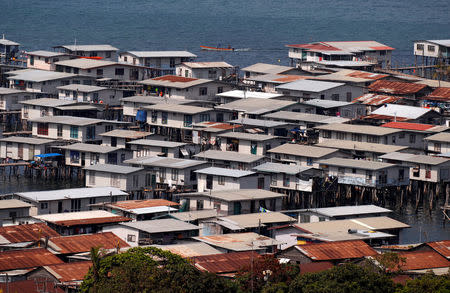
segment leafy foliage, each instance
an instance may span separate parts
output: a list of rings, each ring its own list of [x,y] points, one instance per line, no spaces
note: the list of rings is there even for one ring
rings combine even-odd
[[[448,273],[442,276],[437,276],[431,273],[428,273],[420,278],[408,281],[404,287],[398,289],[395,293],[406,293],[425,292],[446,293],[450,292],[450,274]]]

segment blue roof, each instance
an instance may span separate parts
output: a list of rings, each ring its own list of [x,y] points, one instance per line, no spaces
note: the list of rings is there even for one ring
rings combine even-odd
[[[45,158],[49,157],[62,156],[62,154],[56,153],[49,153],[45,154],[35,155],[35,157]]]

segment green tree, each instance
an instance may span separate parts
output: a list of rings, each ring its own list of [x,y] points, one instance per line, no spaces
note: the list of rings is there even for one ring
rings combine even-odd
[[[432,273],[427,273],[421,277],[407,282],[405,286],[397,290],[396,293],[413,293],[418,292],[425,293],[423,292],[444,293],[450,293],[450,275],[448,272],[447,275],[437,276]]]
[[[363,292],[386,293],[395,292],[396,286],[390,278],[386,275],[371,271],[367,268],[353,264],[345,264],[322,272],[316,273],[308,273],[297,277],[290,285],[289,292],[296,293],[354,293]]]
[[[157,248],[151,247],[139,248],[133,248],[123,253],[107,256],[100,259],[99,264],[97,268],[91,267],[81,286],[81,292],[88,292],[99,293],[106,292],[214,292],[237,292],[235,284],[228,280],[209,273],[199,271],[187,261],[179,256]]]

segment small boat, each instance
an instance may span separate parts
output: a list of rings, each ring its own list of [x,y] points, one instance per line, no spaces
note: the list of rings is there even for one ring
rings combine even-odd
[[[230,46],[227,48],[216,47],[206,46],[201,46],[199,47],[203,50],[214,51],[234,51],[234,48],[231,48]]]

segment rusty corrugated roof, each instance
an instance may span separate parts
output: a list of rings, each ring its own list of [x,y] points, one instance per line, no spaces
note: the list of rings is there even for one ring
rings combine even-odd
[[[381,79],[388,76],[389,75],[381,74],[377,74],[369,72],[359,71],[354,71],[349,73],[348,72],[347,76],[351,77],[369,79],[376,80]]]
[[[410,270],[418,270],[438,268],[443,268],[450,267],[450,261],[449,261],[438,253],[434,251],[411,251],[409,252],[403,252],[399,253],[399,256],[405,258],[406,263],[400,267],[405,271]]]
[[[45,269],[61,282],[65,282],[78,281],[83,280],[85,275],[87,274],[89,269],[92,265],[92,261],[81,261],[77,262],[72,262],[68,263],[56,264],[43,267]]]
[[[197,80],[196,78],[190,78],[178,76],[172,75],[166,75],[164,76],[153,78],[153,80],[160,80],[174,82],[189,82]]]
[[[170,201],[163,199],[150,199],[146,200],[137,200],[119,201],[110,205],[113,207],[115,207],[126,210],[130,210],[134,209],[151,207],[166,206],[178,206],[179,204],[175,202]]]
[[[300,264],[300,274],[312,273],[319,272],[329,269],[333,267],[333,263],[332,263],[328,261],[322,261],[320,262],[315,262]]]
[[[372,114],[370,115],[369,115],[362,117],[362,119],[366,119],[383,120],[393,120],[402,121],[406,121],[410,120],[410,119],[403,117],[398,117],[386,115]]]
[[[380,126],[383,127],[393,128],[400,129],[411,130],[424,131],[429,129],[435,127],[435,125],[425,124],[418,123],[402,122],[396,122],[392,121],[394,122],[389,122],[382,125]]]
[[[446,87],[440,87],[438,88],[437,88],[430,94],[426,97],[427,99],[443,101],[450,101],[450,88]]]
[[[63,261],[46,249],[42,248],[35,249],[13,250],[8,251],[0,252],[0,271],[4,271],[11,270],[38,267],[46,265],[56,264],[63,263]]]
[[[313,260],[317,261],[326,260],[332,260],[347,259],[358,258],[375,255],[378,253],[367,244],[359,239],[355,241],[341,241],[309,244],[296,246],[297,249],[305,255]]]
[[[125,217],[119,216],[115,216],[113,217],[93,218],[87,219],[67,220],[61,221],[57,221],[53,222],[53,224],[61,226],[69,227],[73,226],[86,225],[101,224],[110,223],[127,222],[132,220],[132,219]]]
[[[443,240],[441,241],[430,242],[426,244],[428,245],[443,256],[447,258],[450,258],[450,240]]]
[[[381,80],[377,80],[368,87],[370,91],[401,95],[417,93],[427,87],[427,85],[414,83],[403,82],[395,81]]]
[[[0,283],[0,292],[8,292],[18,293],[22,292],[31,293],[43,293],[42,288],[46,288],[46,293],[64,293],[65,291],[59,287],[55,286],[55,282],[47,280],[43,281],[40,280],[36,282],[35,280],[22,280],[24,281],[19,281],[4,283]]]
[[[253,257],[253,261],[262,256],[258,254],[259,253],[248,251],[244,252],[238,252],[218,254],[213,255],[199,256],[192,259],[195,264],[195,267],[201,270],[219,274],[222,273],[229,273],[236,272],[242,268],[250,265]]]
[[[362,104],[369,105],[377,106],[389,103],[395,103],[400,100],[404,99],[404,97],[397,96],[381,95],[373,93],[368,93],[356,98],[351,102],[355,103],[359,103],[358,102]]]
[[[91,248],[99,246],[104,249],[113,249],[119,247],[121,248],[130,246],[124,241],[111,232],[106,232],[104,233],[91,234],[83,235],[67,236],[55,237],[49,239],[49,246],[53,249],[62,254],[69,254],[85,252],[89,252]]]
[[[6,239],[11,243],[29,242],[36,241],[44,237],[53,237],[60,236],[58,233],[43,223],[38,223],[36,224],[29,224],[10,226],[0,227],[0,236],[2,236]]]

